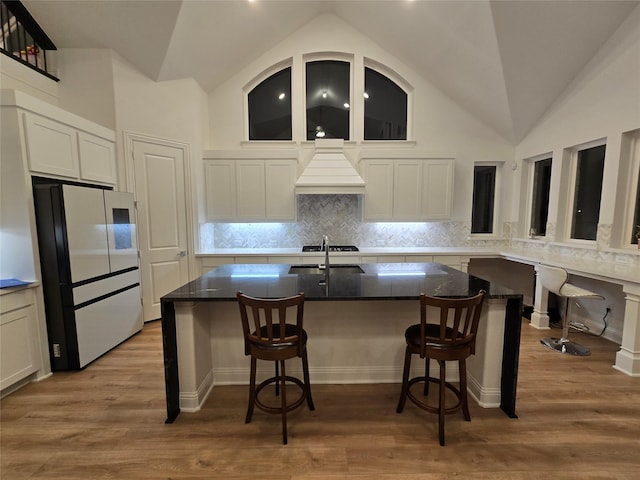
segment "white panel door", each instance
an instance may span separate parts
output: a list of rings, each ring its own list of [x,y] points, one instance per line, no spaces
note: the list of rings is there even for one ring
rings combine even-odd
[[[135,139],[133,145],[134,169],[138,219],[137,223],[140,255],[140,264],[144,319],[146,321],[160,318],[160,297],[189,281],[187,250],[188,246],[184,165],[185,161],[183,149],[175,147],[147,142]]]
[[[99,189],[70,185],[63,185],[63,194],[72,283],[110,273],[106,221],[104,203],[103,190]]]

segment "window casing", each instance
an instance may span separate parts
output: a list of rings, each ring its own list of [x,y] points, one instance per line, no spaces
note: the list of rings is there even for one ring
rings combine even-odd
[[[533,162],[533,169],[531,195],[530,228],[529,232],[531,237],[546,236],[546,226],[548,219],[548,212],[550,193],[550,187],[552,163],[552,158],[545,158]]]
[[[479,163],[474,166],[473,202],[472,209],[471,234],[493,234],[495,230],[495,226],[497,219],[495,212],[498,200],[499,170],[498,165],[494,164],[487,164]]]
[[[570,214],[570,227],[569,231],[571,240],[583,240],[592,241],[596,240],[603,182],[604,164],[606,148],[605,144],[601,143],[577,148],[572,152],[571,160],[572,166],[572,187],[570,191],[573,193],[569,210]]]

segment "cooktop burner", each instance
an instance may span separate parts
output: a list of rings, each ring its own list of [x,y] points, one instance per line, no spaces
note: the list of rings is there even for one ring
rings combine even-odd
[[[329,252],[358,252],[359,250],[357,246],[353,245],[329,245]],[[322,251],[322,247],[319,245],[306,245],[302,247],[302,252],[318,252]]]

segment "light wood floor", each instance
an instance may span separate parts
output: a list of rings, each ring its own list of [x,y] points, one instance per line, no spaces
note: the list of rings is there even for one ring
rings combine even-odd
[[[295,480],[394,479],[637,479],[640,471],[640,379],[626,376],[611,367],[618,346],[599,338],[571,333],[593,349],[592,357],[571,359],[543,348],[537,340],[545,334],[528,326],[524,320],[518,389],[518,419],[508,419],[499,409],[482,409],[471,401],[472,422],[464,422],[461,414],[447,417],[447,447],[438,446],[436,417],[408,403],[403,414],[395,413],[400,384],[366,385],[312,385],[316,409],[314,413],[303,407],[290,415],[288,446],[281,445],[279,417],[256,411],[252,424],[244,424],[247,395],[245,387],[216,387],[201,413],[182,413],[173,425],[164,425],[165,413],[160,324],[146,324],[144,331],[80,372],[54,374],[50,379],[29,385],[1,401],[1,479],[8,480],[27,478],[76,479],[166,479],[170,478]]]

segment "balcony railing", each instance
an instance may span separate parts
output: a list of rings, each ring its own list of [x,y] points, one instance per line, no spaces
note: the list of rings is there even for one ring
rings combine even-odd
[[[8,56],[54,80],[59,81],[56,77],[48,72],[46,52],[50,50],[56,50],[56,47],[20,1],[1,0],[0,11],[0,25],[2,34],[0,40],[0,51]]]

